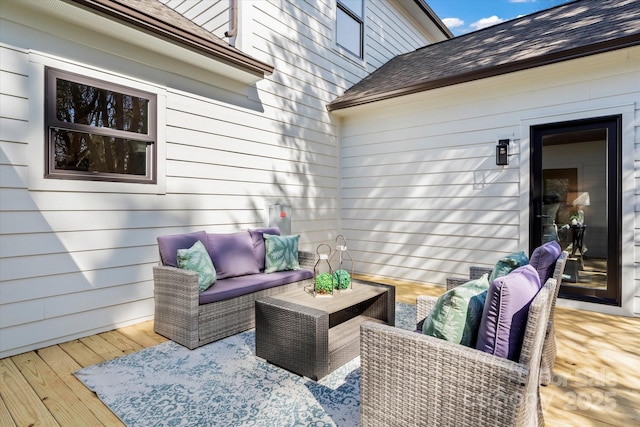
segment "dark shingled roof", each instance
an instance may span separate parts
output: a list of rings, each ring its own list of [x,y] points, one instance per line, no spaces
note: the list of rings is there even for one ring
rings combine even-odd
[[[327,105],[329,110],[336,110],[428,90],[554,63],[632,46],[640,45],[640,0],[579,0],[519,18],[448,40],[426,46],[415,51],[395,57]]]
[[[245,68],[255,74],[260,75],[271,74],[274,68],[242,52],[157,0],[64,0],[67,2],[80,5],[121,21],[125,22],[138,28],[207,55],[228,63]]]

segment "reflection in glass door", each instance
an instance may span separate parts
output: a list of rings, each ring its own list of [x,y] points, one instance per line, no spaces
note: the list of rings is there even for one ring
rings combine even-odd
[[[620,266],[619,259],[621,244],[619,225],[620,211],[619,183],[620,179],[619,117],[597,119],[532,127],[532,142],[531,235],[532,249],[541,244],[555,239],[570,255],[559,294],[564,297],[608,304],[620,305]]]

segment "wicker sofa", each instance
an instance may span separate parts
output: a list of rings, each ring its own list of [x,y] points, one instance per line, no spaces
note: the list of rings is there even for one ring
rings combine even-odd
[[[445,340],[380,324],[366,323],[361,326],[361,426],[367,426],[519,426],[539,426],[544,425],[538,382],[541,357],[552,297],[555,293],[556,281],[550,278],[530,304],[519,361],[513,361]],[[417,309],[417,319],[425,318],[435,304],[437,298],[419,297]]]
[[[564,250],[557,259],[555,265],[552,276],[556,280],[557,284],[551,302],[549,320],[544,345],[541,363],[540,382],[543,385],[548,385],[551,381],[553,373],[553,369],[557,354],[557,348],[554,321],[554,316],[556,303],[566,264],[569,254]],[[453,277],[448,277],[446,281],[446,286],[448,290],[480,277],[484,274],[490,274],[493,268],[473,266],[470,269],[469,278]]]
[[[265,254],[263,234],[279,234],[278,228],[263,228],[228,234],[199,232],[158,237],[161,265],[153,266],[155,315],[154,320],[154,331],[190,349],[195,348],[255,327],[255,316],[254,303],[258,299],[309,285],[313,280],[314,255],[309,252],[298,251],[300,270],[280,271],[268,274],[263,271]],[[198,272],[177,268],[176,250],[190,247],[198,240],[202,241],[210,255],[219,278],[212,287],[203,292],[199,290]]]

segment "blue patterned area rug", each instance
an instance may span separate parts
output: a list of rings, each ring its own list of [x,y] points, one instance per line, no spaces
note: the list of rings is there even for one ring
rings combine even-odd
[[[318,382],[296,375],[255,357],[254,330],[250,330],[191,351],[170,341],[109,361],[82,369],[73,374],[90,389],[128,426],[272,426],[276,427],[293,426],[359,426],[359,356]],[[415,329],[415,306],[396,302],[396,326],[406,329]]]

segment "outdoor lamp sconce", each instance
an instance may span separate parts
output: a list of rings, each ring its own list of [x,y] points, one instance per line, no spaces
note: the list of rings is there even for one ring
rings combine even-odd
[[[496,165],[508,165],[508,155],[509,139],[500,139],[496,148]]]

